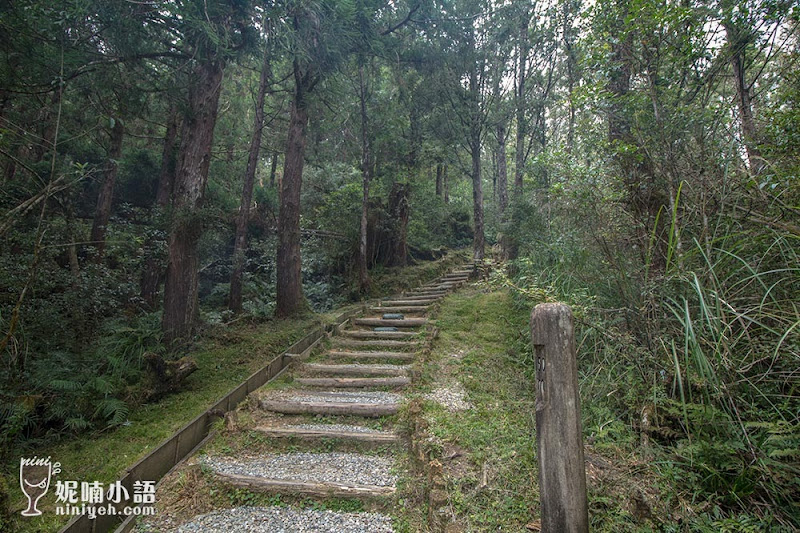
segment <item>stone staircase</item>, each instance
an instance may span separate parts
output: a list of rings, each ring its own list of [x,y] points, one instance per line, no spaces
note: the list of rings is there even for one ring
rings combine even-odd
[[[292,361],[291,378],[278,387],[268,385],[256,393],[258,418],[255,430],[270,442],[269,453],[256,452],[231,456],[206,455],[200,461],[221,483],[254,491],[324,499],[337,498],[357,499],[368,502],[381,501],[380,510],[391,510],[397,482],[398,454],[406,453],[406,440],[396,429],[393,419],[404,401],[403,391],[414,379],[413,362],[426,344],[433,324],[426,317],[432,305],[468,280],[476,270],[469,264],[445,275],[433,282],[366,308],[362,316],[352,318],[335,330],[325,344],[307,359]],[[261,516],[271,531],[306,531],[304,524],[275,526],[283,515],[287,521],[298,520],[304,513],[290,507],[265,509],[243,511],[238,507],[198,517],[180,527],[178,531],[244,530],[237,517],[246,515],[249,521],[246,530],[263,531],[251,525]],[[373,513],[337,513],[327,510],[330,527],[311,531],[391,531],[391,518]],[[364,522],[375,524],[364,529],[346,524]]]

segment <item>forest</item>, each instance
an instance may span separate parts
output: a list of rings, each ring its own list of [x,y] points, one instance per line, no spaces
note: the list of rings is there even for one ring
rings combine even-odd
[[[55,442],[115,431],[141,406],[159,401],[181,386],[172,379],[202,336],[222,328],[300,319],[380,295],[385,273],[457,253],[493,263],[489,286],[510,292],[520,314],[542,300],[570,303],[579,329],[579,364],[585,436],[610,455],[650,457],[676,508],[684,509],[685,531],[779,531],[800,528],[800,9],[793,0],[489,0],[16,0],[0,3],[0,457],[10,487],[20,453]]]

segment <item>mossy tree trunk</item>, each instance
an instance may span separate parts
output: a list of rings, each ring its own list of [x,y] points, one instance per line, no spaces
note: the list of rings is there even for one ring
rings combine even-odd
[[[174,215],[168,243],[168,259],[165,282],[164,307],[162,325],[165,341],[169,346],[188,338],[192,333],[198,311],[197,304],[198,269],[197,264],[197,244],[202,232],[202,221],[197,212],[202,207],[207,180],[213,139],[224,68],[223,62],[218,58],[199,63],[194,69],[188,97],[188,113],[184,120],[177,166],[174,196]]]
[[[281,187],[278,227],[276,317],[287,317],[298,314],[306,308],[302,287],[300,236],[300,200],[305,151],[307,140],[306,130],[309,116],[308,107],[308,95],[319,80],[308,73],[303,73],[297,60],[294,66],[295,84],[295,94],[292,102],[284,167],[284,172]]]
[[[367,241],[368,225],[369,195],[372,167],[372,158],[367,107],[367,83],[365,79],[363,60],[359,63],[359,95],[360,99],[362,148],[361,168],[362,174],[362,200],[359,239],[358,267],[359,279],[359,292],[364,295],[369,291],[370,283],[368,268],[368,250]]]

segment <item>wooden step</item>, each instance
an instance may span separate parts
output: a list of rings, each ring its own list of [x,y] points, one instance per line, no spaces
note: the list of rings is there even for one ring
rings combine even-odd
[[[215,472],[215,475],[223,482],[237,487],[241,487],[253,491],[299,494],[316,497],[359,498],[368,498],[385,497],[394,494],[396,487],[391,487],[323,482],[305,482],[239,475]]]
[[[414,291],[403,293],[402,297],[412,297],[410,298],[419,297],[435,297],[448,295],[447,294],[451,291],[447,290],[425,290],[421,291]]]
[[[342,358],[353,359],[382,359],[394,361],[413,361],[415,357],[413,353],[407,352],[372,351],[371,351],[330,351],[326,353],[330,358],[344,359]]]
[[[410,305],[408,306],[380,307],[376,306],[370,307],[370,312],[381,313],[425,313],[428,309],[428,305]]]
[[[410,367],[406,366],[396,365],[342,364],[330,364],[306,363],[299,368],[303,373],[351,376],[408,376]],[[407,356],[409,354],[401,353],[399,355]]]
[[[383,300],[382,304],[390,307],[411,305],[430,304],[437,302],[440,298],[436,297],[416,298],[405,298],[401,297],[401,298],[387,300]]]
[[[357,348],[379,347],[403,349],[414,350],[420,348],[422,343],[418,341],[384,340],[383,339],[369,340],[345,339],[343,338],[335,337],[333,340],[335,345]]]
[[[326,439],[334,439],[347,441],[366,442],[380,444],[390,444],[397,443],[402,441],[402,437],[394,432],[376,431],[361,432],[351,431],[312,429],[288,426],[280,427],[269,427],[263,426],[256,428],[256,431],[268,437],[277,438],[295,438],[307,440]]]
[[[351,338],[360,339],[401,339],[418,337],[419,333],[415,332],[395,331],[372,331],[350,330],[341,331],[341,335]]]
[[[383,327],[417,327],[426,325],[429,319],[421,318],[395,319],[371,318],[357,318],[353,320],[355,325]]]
[[[392,415],[398,412],[400,403],[358,403],[327,401],[279,400],[262,399],[260,403],[262,409],[278,413],[296,415],[304,414],[321,415],[347,415],[367,417],[379,417]]]
[[[395,388],[405,387],[409,385],[411,381],[408,377],[327,377],[323,378],[295,378],[294,382],[304,386],[317,387],[342,388],[390,387]]]

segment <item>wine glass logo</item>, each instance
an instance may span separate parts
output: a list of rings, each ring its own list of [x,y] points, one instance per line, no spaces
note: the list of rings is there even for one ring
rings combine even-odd
[[[53,464],[49,456],[47,459],[33,457],[35,458],[20,458],[20,485],[23,492],[28,500],[28,507],[21,514],[26,517],[39,516],[43,513],[36,508],[40,499],[45,495],[49,488],[50,482],[53,472]]]

